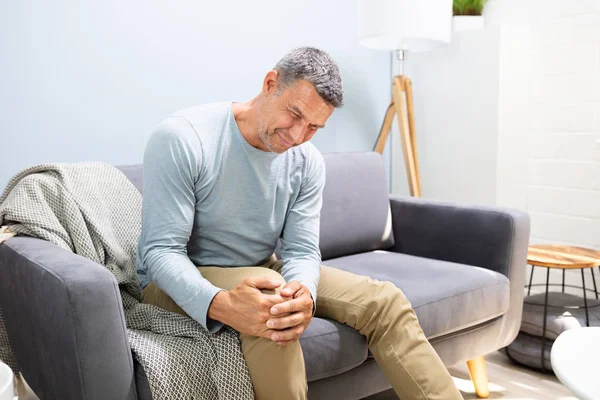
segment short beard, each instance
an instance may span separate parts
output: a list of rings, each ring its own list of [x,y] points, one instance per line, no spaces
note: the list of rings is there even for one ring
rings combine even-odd
[[[272,152],[278,153],[271,145],[271,141],[270,139],[274,137],[275,133],[274,132],[271,136],[266,130],[261,129],[259,132],[259,137],[268,150]]]
[[[268,150],[274,153],[280,154],[281,152],[274,148],[272,144],[272,140],[274,139],[277,134],[274,130],[272,134],[268,133],[268,129],[265,125],[262,120],[259,120],[258,128],[259,136],[260,139]]]

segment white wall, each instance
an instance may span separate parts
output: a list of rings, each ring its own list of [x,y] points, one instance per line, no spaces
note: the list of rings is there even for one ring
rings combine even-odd
[[[272,0],[216,2],[185,0],[170,2],[157,0],[133,1],[107,0],[94,2],[59,0],[50,2],[21,0],[0,2],[0,189],[4,187],[9,178],[23,168],[41,162],[98,160],[116,164],[137,163],[141,161],[145,141],[153,127],[164,117],[174,111],[195,104],[225,100],[245,101],[257,94],[265,74],[284,54],[295,46],[312,45],[329,52],[339,64],[345,88],[346,106],[334,112],[326,127],[312,139],[321,151],[371,151],[389,99],[390,65],[388,54],[362,48],[356,43],[357,3],[343,0],[329,1],[308,0],[298,3]]]
[[[499,75],[498,84],[497,149],[496,204],[503,206],[527,210],[528,164],[528,158],[527,137],[531,134],[530,101],[530,77],[531,73],[530,46],[530,33],[528,27],[504,26],[498,28],[500,32],[499,65],[498,71]]]
[[[528,153],[528,207],[532,220],[532,241],[556,241],[600,248],[600,1],[577,4],[579,2],[561,2],[554,0],[555,12],[546,20],[531,27],[531,92],[530,115],[532,129],[527,141]]]
[[[415,120],[423,197],[440,198],[455,201],[469,201],[479,203],[494,204],[496,197],[496,135],[498,102],[499,34],[498,29],[487,29],[475,35],[460,33],[454,34],[452,43],[435,51],[420,53],[409,53],[405,62],[405,73],[412,81],[414,96]],[[393,171],[392,188],[394,193],[409,194],[398,131],[394,131],[394,150],[399,156],[393,158]],[[480,55],[473,59],[473,54]]]
[[[600,248],[600,0],[491,0],[486,7],[487,26],[484,30],[455,34],[451,45],[432,52],[414,55],[407,60],[407,73],[412,78],[415,95],[417,133],[424,196],[470,202],[495,204],[523,209],[530,213],[532,220],[532,242],[556,242]],[[405,174],[402,162],[393,168],[393,185],[395,193],[404,190],[404,182],[397,183],[397,177]]]

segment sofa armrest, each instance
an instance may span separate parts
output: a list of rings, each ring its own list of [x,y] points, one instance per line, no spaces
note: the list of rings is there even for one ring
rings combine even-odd
[[[515,210],[493,207],[473,206],[409,197],[391,196],[392,223],[395,243],[391,251],[429,258],[476,266],[501,273],[508,277],[510,282],[510,308],[500,321],[499,347],[507,345],[517,336],[521,323],[530,228],[530,219],[527,213]]]
[[[127,335],[120,293],[115,279],[107,269],[93,261],[64,250],[47,241],[28,237],[14,237],[0,245],[0,301],[10,342],[20,368],[33,390],[43,399],[103,400],[108,399],[137,399],[134,379],[133,362]]]
[[[524,270],[519,269],[519,273],[524,271],[529,241],[530,221],[527,213],[515,210],[491,207],[466,205],[409,197],[391,196],[392,223],[395,243],[391,251],[429,258],[477,266],[499,272],[512,279],[512,266],[522,265]]]

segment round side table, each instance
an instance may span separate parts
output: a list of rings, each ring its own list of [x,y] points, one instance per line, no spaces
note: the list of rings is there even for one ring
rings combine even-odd
[[[599,297],[594,270],[595,267],[599,267],[600,273],[600,251],[593,250],[584,248],[564,245],[549,244],[531,245],[528,250],[528,264],[532,266],[530,276],[529,285],[526,285],[528,295],[530,294],[532,286],[545,286],[545,294],[542,336],[542,368],[544,369],[546,339],[546,329],[549,286],[562,286],[562,292],[564,293],[566,287],[572,287],[582,289],[583,293],[585,314],[586,316],[586,325],[590,327],[587,297],[587,292],[592,290],[586,288],[584,269],[591,269],[594,296],[597,300]],[[577,269],[581,270],[581,274],[582,286],[565,285],[565,273],[567,269]],[[537,267],[542,267],[547,269],[546,274],[546,280],[545,284],[532,284],[534,269]],[[562,269],[562,284],[550,284],[550,269]],[[568,308],[581,308],[577,306],[571,306]]]

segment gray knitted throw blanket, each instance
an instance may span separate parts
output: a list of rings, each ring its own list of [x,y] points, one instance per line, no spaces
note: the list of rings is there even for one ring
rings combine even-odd
[[[240,347],[238,334],[228,326],[216,334],[211,334],[193,319],[140,302],[141,293],[135,271],[136,246],[141,229],[141,195],[129,180],[116,168],[108,164],[92,162],[65,164],[44,164],[25,169],[10,180],[0,200],[0,226],[6,225],[0,233],[0,240],[9,240],[13,234],[31,236],[49,241],[62,248],[90,259],[106,267],[114,276],[120,289],[128,332],[128,339],[134,358],[144,367],[154,400],[181,399],[253,399],[252,383]],[[7,338],[0,309],[0,359],[18,369]]]

